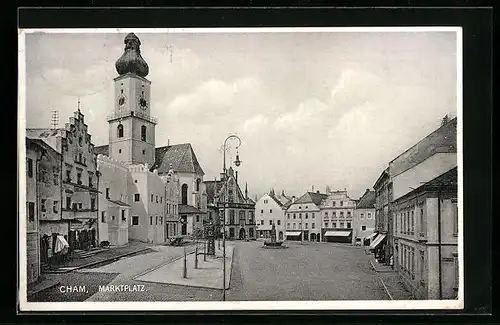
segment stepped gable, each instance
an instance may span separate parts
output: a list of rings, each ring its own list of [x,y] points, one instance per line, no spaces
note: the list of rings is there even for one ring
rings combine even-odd
[[[204,172],[199,163],[190,143],[186,143],[184,144],[180,144],[161,147],[155,149],[155,162],[151,168],[151,170],[157,169],[159,174],[167,173],[170,168],[170,163],[175,172],[183,172],[196,173],[204,176]]]

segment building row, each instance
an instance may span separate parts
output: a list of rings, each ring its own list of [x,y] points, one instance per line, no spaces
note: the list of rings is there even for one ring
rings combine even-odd
[[[95,147],[79,107],[64,128],[38,129],[26,129],[26,207],[27,281],[28,285],[35,283],[43,269],[77,254],[82,250],[98,249],[102,246],[113,247],[127,245],[129,241],[134,240],[156,244],[168,243],[170,239],[180,236],[204,236],[207,225],[214,224],[219,237],[225,229],[228,239],[247,239],[256,237],[254,212],[255,202],[248,198],[248,190],[243,194],[237,180],[237,172],[230,168],[222,173],[220,180],[204,181],[204,172],[190,143],[178,144],[156,147],[155,140],[156,119],[151,116],[150,105],[151,82],[145,78],[150,70],[140,54],[140,40],[132,33],[125,37],[125,51],[115,64],[119,76],[114,79],[115,99],[113,112],[107,118],[109,129],[109,144]],[[223,217],[224,212],[226,216],[226,225],[222,227]]]
[[[371,247],[379,261],[392,266],[398,273],[409,290],[419,299],[453,299],[457,297],[459,280],[458,238],[459,228],[457,168],[457,118],[451,119],[444,117],[440,127],[388,163],[387,168],[383,170],[373,186],[375,190],[375,215],[377,236]]]
[[[368,189],[358,200],[350,198],[346,190],[331,191],[327,186],[326,193],[314,192],[307,192],[297,199],[293,196],[289,197],[285,195],[284,191],[278,195],[272,190],[261,197],[256,203],[257,223],[257,232],[259,238],[269,238],[272,225],[275,225],[277,240],[284,240],[336,242],[342,242],[360,245],[369,244],[375,230],[375,192]]]

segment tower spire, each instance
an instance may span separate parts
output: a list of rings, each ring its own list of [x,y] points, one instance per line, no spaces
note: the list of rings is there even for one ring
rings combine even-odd
[[[115,65],[117,72],[121,75],[129,73],[135,74],[141,77],[146,77],[149,72],[149,68],[147,63],[142,57],[140,53],[140,47],[141,43],[138,37],[133,33],[129,33],[124,40],[125,47],[124,52],[121,57],[117,60]]]

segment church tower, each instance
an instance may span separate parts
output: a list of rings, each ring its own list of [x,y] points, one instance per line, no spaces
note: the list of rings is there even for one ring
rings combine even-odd
[[[125,47],[123,55],[117,60],[115,66],[119,76],[114,79],[115,86],[114,111],[112,115],[108,117],[109,129],[109,157],[130,164],[147,163],[151,167],[155,160],[155,135],[156,119],[151,116],[150,93],[151,82],[145,78],[149,72],[149,67],[140,54],[140,40],[135,34],[131,33],[124,38]]]

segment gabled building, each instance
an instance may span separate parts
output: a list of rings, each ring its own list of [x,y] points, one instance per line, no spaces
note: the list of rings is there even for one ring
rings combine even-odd
[[[284,235],[286,231],[286,221],[285,216],[287,208],[291,205],[291,199],[285,195],[284,191],[279,195],[275,194],[273,189],[268,193],[264,194],[256,203],[256,209],[257,237],[260,238],[269,238],[273,223],[275,226],[277,240],[284,240]]]
[[[357,202],[354,212],[353,225],[353,244],[362,246],[366,245],[370,245],[376,234],[375,231],[375,191],[368,190],[367,188],[365,192]]]
[[[228,239],[256,239],[255,204],[255,202],[248,197],[248,190],[246,187],[244,195],[239,186],[234,170],[231,166],[225,173],[221,175],[221,180],[208,181],[204,182],[207,189],[208,196],[207,200],[209,203],[212,216],[219,216],[219,225],[225,214],[225,230]]]
[[[338,190],[328,192],[319,206],[321,211],[320,215],[321,221],[321,237],[323,241],[351,243],[353,235],[353,218],[356,201],[350,198],[346,190]]]
[[[299,198],[290,204],[286,211],[286,240],[303,240],[320,241],[321,235],[321,211],[320,207],[323,200],[327,198],[328,194],[323,194],[318,192],[307,192]]]

